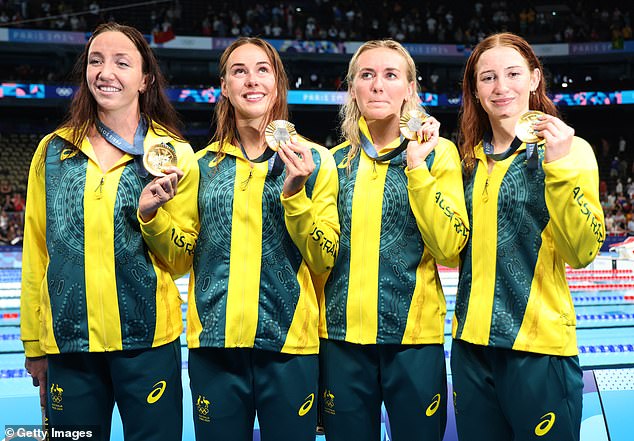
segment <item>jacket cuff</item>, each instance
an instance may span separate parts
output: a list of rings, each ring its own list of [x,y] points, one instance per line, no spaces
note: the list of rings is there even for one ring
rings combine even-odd
[[[305,186],[297,193],[287,198],[282,194],[281,194],[280,198],[284,208],[286,215],[291,216],[298,215],[303,213],[310,209],[312,202],[307,196]]]
[[[580,161],[575,156],[571,150],[568,154],[554,161],[548,163],[544,162],[542,163],[542,167],[546,176],[553,176],[553,175],[569,177],[570,176],[575,176],[579,174]]]
[[[405,169],[405,173],[408,179],[408,187],[411,189],[418,189],[430,185],[434,178],[431,174],[425,162],[413,169]]]
[[[170,221],[170,217],[169,213],[161,207],[157,211],[156,215],[151,220],[147,222],[143,222],[138,212],[137,213],[137,218],[140,224],[142,232],[149,236],[154,236],[158,235],[162,233],[169,228]]]
[[[23,341],[23,344],[26,357],[30,358],[35,357],[41,357],[47,354],[41,349],[39,341]]]

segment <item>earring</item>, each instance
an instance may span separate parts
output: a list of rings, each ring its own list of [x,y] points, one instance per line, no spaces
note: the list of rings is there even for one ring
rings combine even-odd
[[[530,93],[532,96],[535,96],[536,92],[535,90],[531,90]]]

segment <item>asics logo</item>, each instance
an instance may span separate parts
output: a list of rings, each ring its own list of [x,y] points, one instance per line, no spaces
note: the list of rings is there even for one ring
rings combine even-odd
[[[148,394],[147,399],[147,403],[152,404],[156,403],[161,397],[163,394],[166,388],[166,381],[160,381],[153,385],[153,390]]]
[[[441,399],[441,398],[440,394],[436,394],[433,398],[431,403],[427,408],[425,412],[426,416],[430,417],[430,416],[434,415],[439,407]]]
[[[299,409],[298,414],[299,416],[303,416],[307,414],[310,410],[312,407],[314,400],[314,393],[311,393],[310,395],[306,397],[304,402],[300,408]]]
[[[556,419],[556,415],[552,412],[548,412],[539,419],[543,420],[535,427],[534,431],[535,435],[540,436],[540,437],[546,435],[550,430],[554,424]]]

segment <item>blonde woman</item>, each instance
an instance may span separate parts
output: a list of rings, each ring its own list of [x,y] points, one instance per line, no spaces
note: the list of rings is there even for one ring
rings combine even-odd
[[[439,121],[429,116],[418,130],[416,142],[400,137],[399,120],[409,110],[421,110],[414,62],[403,46],[393,40],[377,40],[364,43],[351,58],[347,75],[348,97],[341,111],[344,142],[333,150],[339,173],[339,211],[341,227],[339,255],[325,287],[320,328],[322,343],[320,354],[324,427],[329,441],[347,440],[374,441],[380,437],[381,402],[386,404],[393,440],[442,440],[446,423],[446,376],[443,344],[446,307],[436,263],[454,264],[468,237],[468,227],[463,197],[460,161],[455,144],[439,136]]]

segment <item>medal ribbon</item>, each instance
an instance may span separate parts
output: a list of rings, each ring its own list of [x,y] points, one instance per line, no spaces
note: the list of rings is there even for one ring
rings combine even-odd
[[[143,142],[146,135],[148,127],[144,117],[142,116],[139,121],[134,137],[134,144],[132,145],[98,119],[97,118],[96,127],[99,132],[106,141],[117,148],[131,155],[136,156],[144,154]]]
[[[494,147],[491,143],[492,135],[491,133],[486,133],[483,138],[483,149],[486,157],[495,161],[500,161],[506,159],[516,152],[518,148],[522,145],[522,141],[519,138],[515,137],[512,142],[509,148],[503,152],[499,153],[494,153]]]
[[[106,141],[115,147],[135,157],[135,161],[137,172],[140,176],[147,176],[147,172],[143,166],[142,159],[144,152],[144,140],[146,136],[148,128],[147,122],[144,116],[142,114],[134,135],[133,145],[128,142],[119,135],[113,130],[106,126],[101,120],[97,119],[96,124],[97,130]]]
[[[242,153],[245,158],[249,161],[253,163],[261,163],[268,160],[268,169],[267,176],[276,177],[280,175],[284,167],[284,163],[276,152],[267,146],[264,152],[258,157],[253,159],[249,158],[243,145],[239,139],[237,139]]]
[[[539,161],[539,153],[537,148],[538,144],[536,143],[526,143],[526,147],[527,169],[536,169],[541,168],[541,164]]]
[[[409,140],[400,135],[401,144],[399,146],[387,153],[379,156],[377,152],[376,148],[365,135],[362,130],[360,132],[361,146],[369,158],[370,158],[375,162],[384,162],[389,161],[404,152],[407,147]]]
[[[483,137],[483,146],[484,152],[487,157],[496,161],[500,161],[506,159],[516,152],[519,147],[521,146],[522,142],[519,138],[515,137],[509,148],[503,152],[497,154],[493,153],[494,147],[491,143],[492,134],[488,133]],[[537,147],[538,143],[526,143],[526,152],[527,168],[532,169],[537,169],[539,166],[539,156]]]

